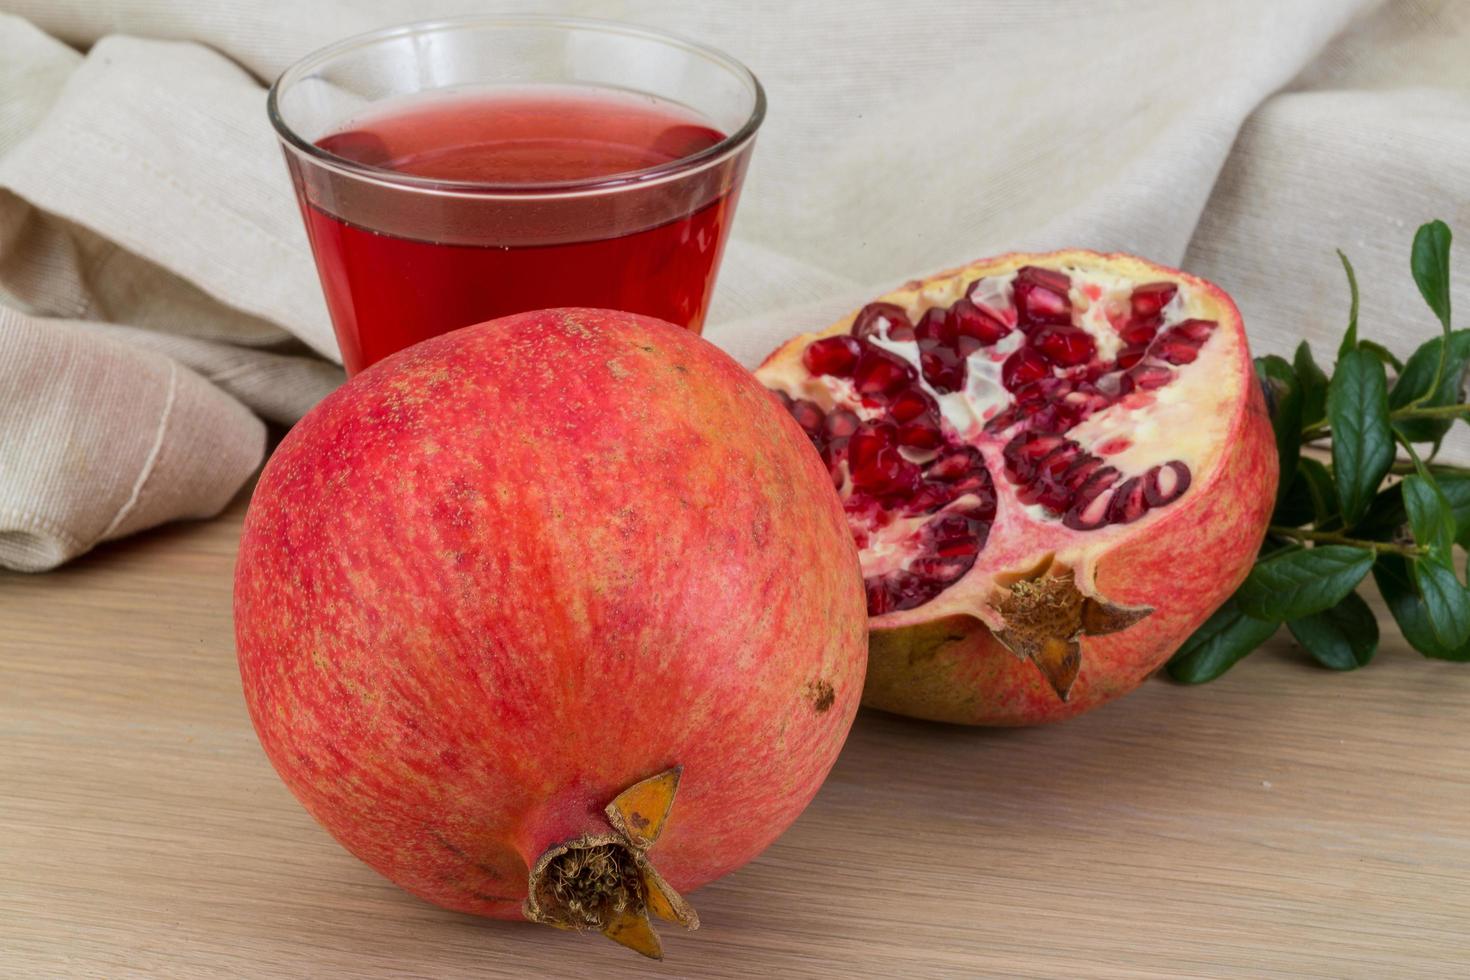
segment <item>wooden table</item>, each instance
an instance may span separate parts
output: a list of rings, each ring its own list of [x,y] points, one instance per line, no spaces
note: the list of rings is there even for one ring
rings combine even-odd
[[[0,575],[0,977],[166,977],[922,977],[1301,976],[1390,978],[1470,975],[1470,668],[1421,660],[1391,631],[1374,665],[1353,675],[1330,675],[1305,663],[1282,637],[1216,684],[1191,689],[1155,680],[1123,702],[1059,727],[1022,731],[959,730],[864,712],[828,784],[792,830],[753,865],[694,894],[705,927],[692,935],[665,928],[668,960],[660,967],[595,938],[447,913],[404,895],[340,849],[289,796],[256,744],[241,700],[230,625],[231,570],[243,501],[217,521],[173,528],[111,546],[49,576]]]

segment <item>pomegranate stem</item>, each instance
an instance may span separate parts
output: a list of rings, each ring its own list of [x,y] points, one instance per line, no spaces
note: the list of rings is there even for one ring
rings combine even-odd
[[[1372,550],[1378,553],[1389,553],[1402,555],[1406,557],[1417,557],[1427,554],[1428,549],[1419,546],[1352,538],[1336,532],[1316,531],[1277,525],[1271,525],[1268,529],[1268,533],[1275,536],[1291,538],[1302,542],[1327,543],[1357,547]]]

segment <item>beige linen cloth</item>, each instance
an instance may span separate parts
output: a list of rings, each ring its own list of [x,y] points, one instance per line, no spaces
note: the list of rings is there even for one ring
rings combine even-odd
[[[175,519],[211,516],[229,502],[263,459],[267,422],[291,423],[342,379],[328,318],[264,105],[264,84],[296,58],[333,39],[391,23],[450,14],[536,9],[649,23],[714,43],[748,62],[768,86],[770,104],[706,333],[749,365],[792,332],[813,328],[902,279],[998,251],[1076,246],[1135,251],[1218,280],[1239,300],[1258,351],[1288,351],[1303,335],[1334,351],[1348,303],[1333,247],[1349,252],[1364,284],[1363,331],[1408,351],[1435,329],[1407,276],[1408,243],[1420,221],[1442,216],[1470,240],[1470,3],[1402,0],[744,0],[613,0],[547,3],[295,0],[0,0],[0,566],[46,570],[104,541]],[[1470,311],[1470,268],[1462,262],[1455,304]]]

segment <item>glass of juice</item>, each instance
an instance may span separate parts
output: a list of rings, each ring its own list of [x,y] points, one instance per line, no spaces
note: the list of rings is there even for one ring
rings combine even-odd
[[[700,331],[743,177],[766,104],[757,78],[736,60],[711,48],[649,29],[607,22],[528,16],[455,19],[397,27],[342,41],[310,55],[283,73],[269,92],[269,114],[281,140],[346,368],[350,375],[419,340],[498,316],[548,307],[604,307],[651,315]]]

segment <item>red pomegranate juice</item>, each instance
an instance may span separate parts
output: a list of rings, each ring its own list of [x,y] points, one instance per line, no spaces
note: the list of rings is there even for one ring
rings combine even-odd
[[[351,374],[414,342],[473,323],[516,312],[559,306],[605,307],[655,316],[700,331],[739,186],[739,168],[714,179],[619,182],[617,176],[676,161],[716,145],[725,135],[684,107],[629,93],[580,86],[540,86],[418,96],[375,111],[316,143],[324,150],[361,164],[433,181],[467,181],[498,186],[482,196],[382,188],[302,196],[306,225],[347,369]],[[547,203],[537,184],[609,180],[609,189],[565,195]]]

